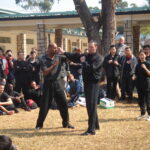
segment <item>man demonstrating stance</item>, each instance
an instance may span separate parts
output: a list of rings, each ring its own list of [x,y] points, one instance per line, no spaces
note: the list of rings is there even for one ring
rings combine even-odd
[[[56,55],[57,49],[57,45],[54,43],[48,46],[47,54],[43,57],[42,56],[41,65],[41,69],[43,70],[44,80],[43,91],[43,95],[41,101],[39,115],[37,120],[36,129],[38,130],[42,128],[43,126],[43,124],[49,110],[51,103],[53,99],[54,98],[58,106],[59,111],[63,121],[62,122],[63,128],[75,128],[69,123],[69,119],[68,108],[67,103],[65,95],[64,90],[61,84],[61,66],[65,58],[58,55]]]
[[[88,130],[81,135],[95,135],[95,130],[99,130],[99,125],[97,111],[97,104],[99,89],[99,82],[102,76],[102,70],[101,72],[103,60],[101,56],[97,53],[97,43],[93,41],[90,41],[88,45],[88,47],[89,53],[84,55],[80,54],[67,53],[64,53],[71,61],[76,62],[80,62],[82,65],[82,72],[84,85],[84,89],[86,101],[86,105],[88,116]],[[63,49],[62,52],[63,54]]]

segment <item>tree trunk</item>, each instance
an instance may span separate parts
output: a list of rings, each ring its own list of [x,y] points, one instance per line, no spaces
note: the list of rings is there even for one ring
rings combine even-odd
[[[103,27],[102,31],[103,29],[102,40],[102,52],[104,55],[108,52],[110,45],[115,44],[116,34],[116,19],[115,14],[116,2],[118,1],[114,0],[102,0],[102,17]]]
[[[73,0],[75,5],[75,7],[79,15],[85,29],[88,39],[88,41],[93,40],[97,42],[98,43],[98,47],[100,48],[98,50],[101,54],[100,49],[101,41],[100,37],[99,32],[100,27],[99,22],[94,21],[93,17],[85,1],[86,0]]]

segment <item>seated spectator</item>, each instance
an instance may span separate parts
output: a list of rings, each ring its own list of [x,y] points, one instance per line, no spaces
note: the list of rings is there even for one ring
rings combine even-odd
[[[12,145],[12,141],[10,137],[4,135],[0,135],[0,150],[19,150],[13,143]]]
[[[75,106],[75,102],[78,100],[79,96],[82,92],[81,84],[80,84],[79,80],[75,79],[73,75],[71,74],[68,75],[68,81],[69,79],[68,84],[66,90],[67,95],[70,96],[70,101],[69,99],[68,106],[70,107]]]
[[[40,105],[41,93],[41,89],[39,85],[36,85],[38,84],[34,81],[31,81],[29,91],[28,89],[27,95],[27,99],[31,99],[35,101],[36,102],[39,107]]]
[[[0,82],[0,114],[2,115],[6,115],[4,114],[11,115],[15,113],[13,112],[17,110],[16,109],[14,105],[13,104],[12,100],[8,95],[8,94],[4,92],[5,83],[2,79]]]
[[[27,111],[30,111],[30,109],[27,105],[24,99],[24,95],[19,93],[15,91],[14,90],[13,85],[12,84],[8,84],[7,83],[6,88],[5,90],[8,95],[9,95],[13,102],[16,108],[17,106],[17,108],[20,107]]]

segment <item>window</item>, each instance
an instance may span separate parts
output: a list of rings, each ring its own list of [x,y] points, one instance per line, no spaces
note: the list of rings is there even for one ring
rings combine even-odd
[[[26,39],[26,44],[34,44],[34,40],[32,39]]]
[[[0,43],[11,43],[11,38],[9,37],[0,37]]]

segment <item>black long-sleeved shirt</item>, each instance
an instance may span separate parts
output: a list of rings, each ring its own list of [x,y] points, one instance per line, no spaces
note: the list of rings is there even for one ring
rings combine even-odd
[[[99,55],[96,53],[91,54],[84,55],[85,57],[85,62],[82,63],[82,71],[83,79],[84,83],[98,83],[100,80],[102,76],[102,72],[103,58]],[[77,63],[81,63],[80,61],[80,57],[84,56],[79,54],[67,53],[68,52],[64,53],[65,56],[72,61]]]

